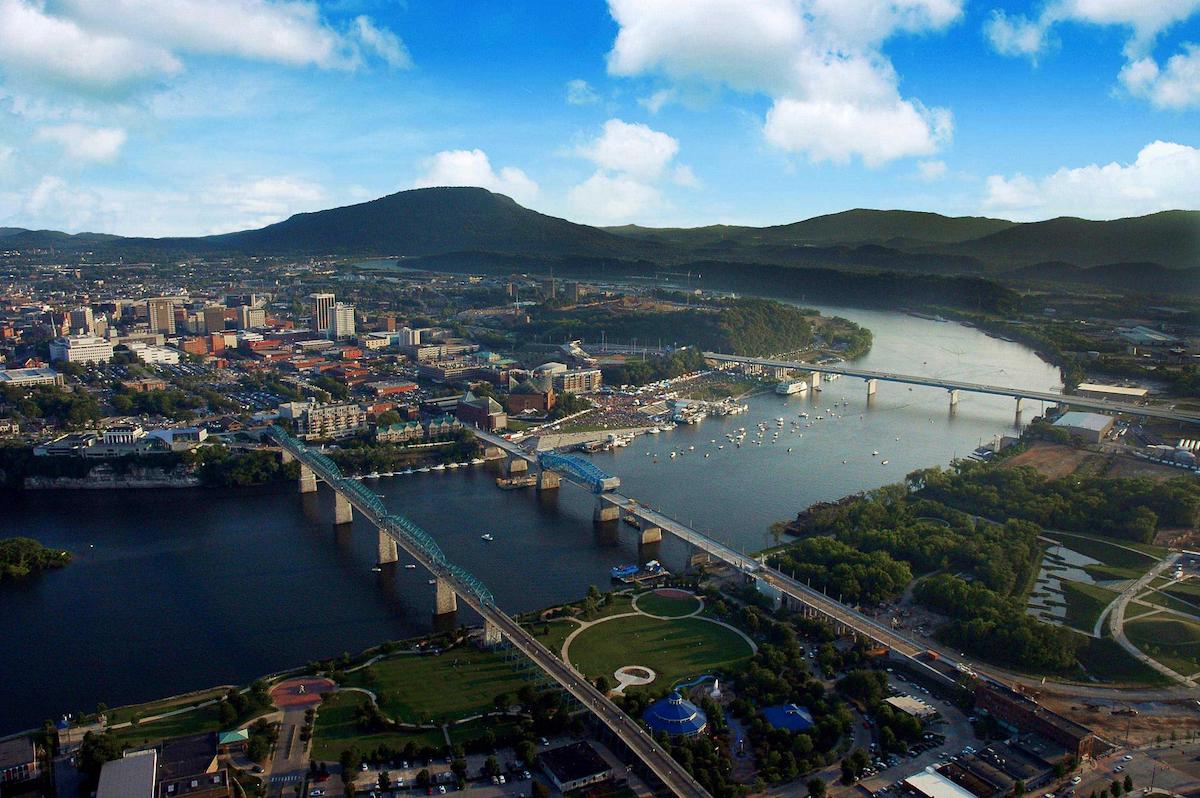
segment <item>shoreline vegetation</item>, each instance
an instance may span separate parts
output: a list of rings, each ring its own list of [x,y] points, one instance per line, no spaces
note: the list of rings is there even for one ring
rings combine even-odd
[[[71,554],[67,551],[45,547],[36,539],[26,537],[0,538],[0,583],[10,579],[18,579],[44,570],[63,567],[71,561]]]

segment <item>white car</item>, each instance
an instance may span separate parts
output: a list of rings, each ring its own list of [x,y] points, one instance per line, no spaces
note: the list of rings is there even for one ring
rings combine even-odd
[[[1078,785],[1082,780],[1081,776],[1076,775],[1072,778],[1070,783],[1073,785]]]

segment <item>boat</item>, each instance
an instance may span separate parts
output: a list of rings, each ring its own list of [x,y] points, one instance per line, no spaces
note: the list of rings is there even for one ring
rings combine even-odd
[[[872,456],[877,456],[879,455],[879,451],[878,450],[874,450],[873,452],[872,450]]]
[[[888,465],[889,461],[890,460],[885,459],[881,461],[881,465]]]
[[[430,578],[427,583],[430,585],[436,585],[438,581],[434,578]]]
[[[415,473],[413,469],[411,468],[407,468],[402,474],[406,476]]]
[[[613,579],[618,580],[633,576],[639,571],[638,565],[620,565],[610,568],[610,574]]]
[[[477,465],[485,463],[485,460],[482,458],[474,458],[469,462],[473,465]]]
[[[460,467],[460,463],[453,462],[448,464],[447,463],[447,467],[451,469],[456,469]]]
[[[420,473],[429,473],[431,469],[427,466],[423,466],[417,470]]]
[[[380,478],[379,472],[374,471],[366,475],[366,479],[374,479],[376,480]]]
[[[657,435],[660,431],[659,428],[655,427],[651,427],[646,430],[647,434]]]
[[[445,470],[447,466],[443,463],[439,463],[433,467],[433,470],[440,471]]]
[[[784,396],[797,394],[806,392],[808,389],[808,383],[802,380],[794,380],[792,381],[782,381],[777,384],[774,389],[776,394]]]
[[[490,533],[485,533],[481,535],[481,540],[486,542],[490,542],[494,540],[494,536]]]
[[[406,570],[407,569],[411,570],[415,570],[417,566],[414,564],[407,564],[404,566]]]
[[[375,566],[371,568],[371,572],[377,573],[381,572],[382,568],[379,566]]]

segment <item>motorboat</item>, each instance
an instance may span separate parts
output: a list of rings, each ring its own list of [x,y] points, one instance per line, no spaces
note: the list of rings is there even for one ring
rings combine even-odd
[[[490,533],[485,533],[481,535],[481,540],[487,542],[491,542],[494,540],[494,536]]]

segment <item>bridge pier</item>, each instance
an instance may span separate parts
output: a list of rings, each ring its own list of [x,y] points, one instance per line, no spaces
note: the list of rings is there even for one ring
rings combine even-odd
[[[348,499],[339,491],[334,491],[334,526],[353,523],[353,509]]]
[[[1014,427],[1020,428],[1023,409],[1023,397],[1016,397],[1016,403],[1014,419]]]
[[[641,528],[640,541],[641,545],[646,545],[660,543],[663,537],[662,529],[656,526],[646,525]]]
[[[457,596],[449,582],[437,577],[435,591],[435,615],[439,617],[457,613]]]
[[[951,389],[948,391],[949,395],[950,408],[954,408],[958,406],[959,400],[959,393],[960,393],[958,389]]]
[[[822,390],[821,385],[821,375],[817,372],[809,372],[808,381],[810,392],[817,392]]]
[[[523,458],[516,456],[510,456],[505,463],[505,475],[511,477],[519,473],[525,473],[528,469],[528,462]]]
[[[378,533],[378,555],[377,564],[382,565],[394,563],[398,562],[398,547],[395,539],[381,529]]]
[[[302,494],[313,493],[317,491],[316,476],[313,470],[308,466],[301,462],[298,483],[298,492]]]
[[[561,483],[561,479],[558,473],[543,468],[539,470],[538,474],[537,489],[539,492],[559,489]]]
[[[593,516],[593,521],[598,524],[613,521],[619,521],[620,517],[620,510],[619,506],[606,501],[603,496],[597,496]]]
[[[490,648],[500,645],[503,641],[503,637],[500,628],[490,621],[485,620],[483,630],[483,646]]]
[[[875,396],[877,389],[877,379],[869,379],[866,381],[867,387],[867,394],[868,398]]]

